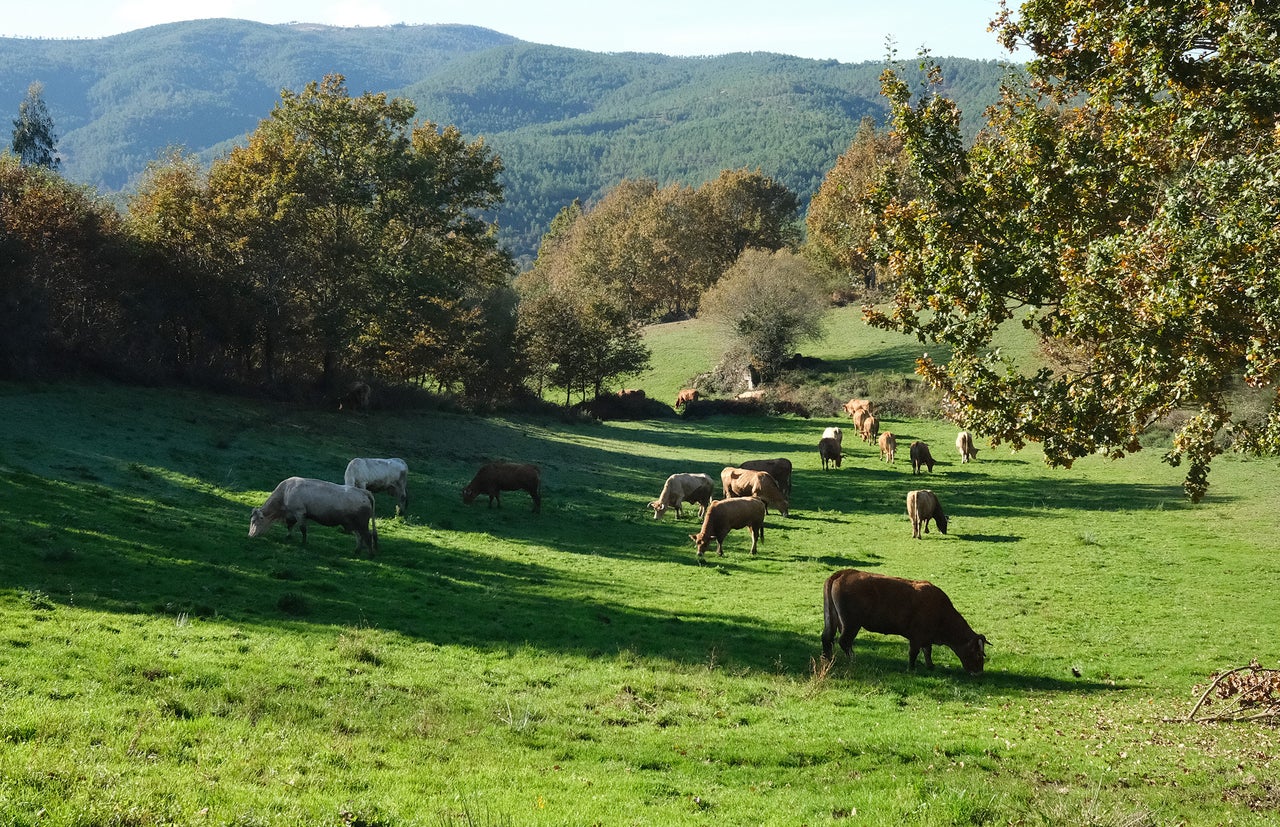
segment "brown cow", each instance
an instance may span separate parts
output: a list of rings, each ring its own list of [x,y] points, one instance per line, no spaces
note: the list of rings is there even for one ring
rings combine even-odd
[[[367,547],[371,556],[376,554],[378,545],[373,493],[361,488],[310,478],[290,477],[280,482],[261,506],[252,510],[248,537],[255,537],[264,533],[277,521],[284,519],[290,538],[295,524],[299,527],[304,545],[307,540],[307,519],[325,526],[335,526],[357,535],[356,552]]]
[[[824,626],[822,637],[823,656],[830,661],[838,632],[840,648],[851,658],[854,638],[862,627],[871,632],[905,636],[909,642],[909,667],[914,670],[919,653],[923,651],[927,668],[933,669],[931,653],[933,644],[945,645],[952,649],[970,675],[983,672],[987,639],[974,631],[955,608],[947,595],[931,583],[848,569],[836,572],[825,581],[823,594]]]
[[[747,470],[765,471],[772,475],[785,495],[790,496],[792,488],[792,473],[793,467],[791,461],[785,458],[750,460],[739,463],[738,467]]]
[[[869,444],[876,444],[879,433],[879,420],[874,414],[869,414],[861,419],[861,436],[863,440]]]
[[[753,497],[747,497],[714,501],[706,511],[700,533],[688,535],[694,542],[697,555],[701,559],[712,541],[716,542],[718,555],[723,556],[723,541],[730,531],[739,528],[747,528],[752,536],[750,554],[756,555],[757,545],[763,539],[764,520],[767,509],[763,501]]]
[[[843,457],[840,444],[836,439],[829,437],[824,437],[818,442],[818,447],[821,463],[824,470],[829,469],[829,463],[834,462],[835,468],[840,468]]]
[[[886,431],[881,433],[878,439],[878,444],[882,460],[886,461],[893,465],[895,460],[896,450],[896,437],[892,432]]]
[[[958,433],[956,441],[956,446],[961,456],[962,465],[977,457],[978,450],[974,445],[972,436],[970,432],[966,430]]]
[[[930,519],[935,520],[939,533],[947,534],[948,518],[944,512],[937,497],[931,490],[923,489],[910,491],[907,495],[906,502],[907,513],[912,525],[912,536],[916,539],[921,539],[921,530],[928,534],[928,523]]]
[[[479,495],[487,495],[490,509],[496,499],[501,508],[500,491],[526,490],[532,498],[534,514],[540,512],[541,501],[539,469],[535,465],[503,462],[494,462],[482,466],[462,492],[463,504],[471,504]]]
[[[366,383],[359,380],[350,384],[339,398],[339,410],[350,410],[354,409],[365,410],[369,408],[371,396],[371,387]]]
[[[667,509],[674,509],[677,517],[682,517],[682,503],[691,502],[699,506],[698,516],[703,518],[706,508],[710,504],[713,491],[713,481],[707,474],[697,473],[679,473],[670,475],[665,482],[661,493],[658,499],[649,503],[648,507],[654,509],[654,519],[660,519]]]
[[[870,400],[866,399],[851,399],[843,405],[843,410],[852,417],[859,409],[868,413],[873,413],[873,406]]]
[[[699,393],[696,389],[690,388],[686,388],[679,391],[674,406],[678,410],[688,402],[695,401],[701,397]]]
[[[921,466],[926,466],[931,474],[935,463],[927,444],[921,441],[914,441],[910,444],[909,451],[913,472],[914,475],[920,473]]]
[[[766,471],[757,471],[732,467],[727,467],[722,470],[721,478],[723,491],[725,498],[744,497],[755,497],[776,508],[784,517],[788,516],[789,501],[774,477]]]

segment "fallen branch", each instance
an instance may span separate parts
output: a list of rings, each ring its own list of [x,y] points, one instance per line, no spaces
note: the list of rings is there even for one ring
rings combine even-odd
[[[1188,715],[1186,720],[1203,722],[1280,720],[1280,670],[1262,668],[1255,658],[1249,665],[1214,674],[1212,680]],[[1200,715],[1202,709],[1207,709],[1215,704],[1218,700],[1230,702],[1213,714]]]

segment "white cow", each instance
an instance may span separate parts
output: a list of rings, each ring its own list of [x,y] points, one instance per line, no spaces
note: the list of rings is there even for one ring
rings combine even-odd
[[[407,510],[407,465],[404,460],[397,458],[353,458],[345,469],[344,480],[346,485],[360,488],[373,492],[383,492],[392,494],[396,501],[396,513],[402,517]]]
[[[299,527],[305,545],[307,538],[307,519],[325,526],[337,526],[348,532],[354,532],[358,535],[357,552],[362,548],[368,548],[371,555],[377,553],[377,534],[373,495],[366,490],[316,479],[291,477],[278,484],[264,504],[252,511],[248,537],[260,536],[279,520],[284,520],[291,537],[295,524]]]
[[[682,503],[687,502],[696,503],[699,507],[699,519],[703,516],[710,503],[714,485],[709,475],[700,473],[679,473],[668,476],[658,499],[648,504],[654,511],[654,519],[660,519],[667,509],[674,509],[678,519],[682,515]]]

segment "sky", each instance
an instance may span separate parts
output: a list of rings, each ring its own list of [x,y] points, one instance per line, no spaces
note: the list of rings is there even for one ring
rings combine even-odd
[[[60,0],[56,2],[22,4],[21,14],[4,15],[0,23],[0,37],[99,38],[160,24],[203,18],[234,18],[269,23],[299,22],[368,27],[396,24],[466,24],[484,27],[530,42],[601,52],[652,52],[676,56],[706,56],[745,51],[767,51],[809,58],[857,62],[884,59],[891,43],[899,58],[911,58],[923,47],[936,56],[1003,60],[1020,59],[1002,49],[986,26],[999,10],[999,0],[809,0],[793,4],[780,0],[579,0],[483,0],[473,3],[426,0],[200,0],[199,4],[159,0]]]

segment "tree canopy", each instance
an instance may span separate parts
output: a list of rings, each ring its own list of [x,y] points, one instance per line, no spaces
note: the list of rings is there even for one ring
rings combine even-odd
[[[18,118],[13,121],[12,149],[23,165],[38,166],[57,170],[62,162],[56,151],[57,137],[54,131],[53,121],[43,97],[43,84],[34,81],[29,87],[25,99],[20,103]]]
[[[924,357],[917,369],[945,393],[961,424],[1014,447],[1039,440],[1049,463],[1065,466],[1092,451],[1118,457],[1141,448],[1140,435],[1173,411],[1190,410],[1165,459],[1189,464],[1183,487],[1194,501],[1205,495],[1210,462],[1226,445],[1257,452],[1280,449],[1280,296],[1274,267],[1280,253],[1275,208],[1280,196],[1280,10],[1251,0],[1179,0],[1157,4],[1119,4],[1095,0],[1027,0],[1016,15],[1006,9],[997,23],[1002,42],[1030,48],[1029,80],[1010,78],[973,148],[964,149],[956,105],[936,92],[942,75],[933,67],[932,86],[916,97],[902,70],[885,72],[883,89],[919,191],[906,199],[888,182],[872,196],[880,219],[873,235],[874,253],[896,274],[897,290],[892,309],[864,308],[871,323],[949,345],[953,355],[944,365]],[[1020,323],[1041,338],[1048,366],[1015,365],[991,345],[1004,323]]]

